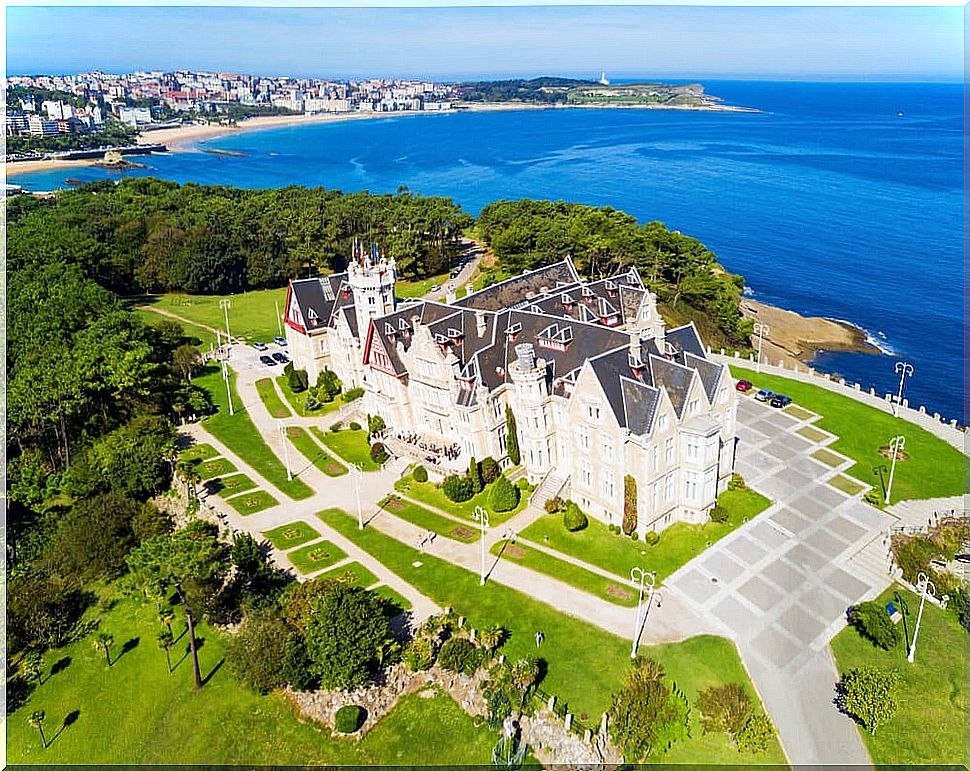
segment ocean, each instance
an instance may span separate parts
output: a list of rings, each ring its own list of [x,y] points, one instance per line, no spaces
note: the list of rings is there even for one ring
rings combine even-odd
[[[911,404],[966,421],[963,399],[963,122],[962,85],[931,83],[784,83],[749,81],[707,81],[706,90],[732,104],[759,108],[763,113],[732,113],[588,109],[420,115],[259,130],[208,140],[202,146],[245,153],[242,157],[193,152],[148,157],[149,169],[127,172],[176,180],[253,187],[318,185],[350,191],[393,192],[402,185],[419,194],[450,196],[473,214],[490,201],[523,197],[561,199],[621,209],[644,221],[657,220],[703,241],[729,270],[743,275],[752,297],[803,313],[848,321],[862,328],[884,354],[828,353],[818,356],[816,366],[883,393],[896,390],[895,361],[906,360],[916,368],[905,389]],[[8,180],[38,190],[64,186],[67,177],[89,181],[117,174],[94,168],[15,175]]]

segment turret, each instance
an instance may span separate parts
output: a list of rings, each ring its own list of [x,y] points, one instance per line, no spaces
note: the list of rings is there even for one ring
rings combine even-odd
[[[395,310],[395,298],[396,264],[393,258],[389,260],[378,252],[376,245],[372,247],[369,253],[355,242],[353,256],[348,266],[348,282],[353,290],[355,310],[358,324],[358,333],[363,339],[371,319],[386,315]]]

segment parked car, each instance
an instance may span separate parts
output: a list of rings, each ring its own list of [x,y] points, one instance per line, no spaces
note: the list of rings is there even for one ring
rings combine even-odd
[[[790,396],[778,394],[773,397],[770,402],[770,406],[777,408],[783,408],[787,406],[793,402]]]
[[[278,344],[280,346],[286,346],[287,344],[286,338],[281,336],[277,336],[275,337],[274,338],[274,342]]]
[[[263,351],[267,350],[267,346],[264,342],[260,341],[256,341],[252,343],[254,348],[258,351]]]
[[[276,362],[268,355],[263,355],[259,357],[259,361],[265,365],[270,366],[275,366]]]
[[[450,279],[455,279],[459,275],[459,271],[457,270],[453,270],[450,274]]]
[[[272,359],[281,364],[285,364],[289,361],[288,357],[284,354],[280,352],[274,352],[272,355]]]
[[[433,292],[437,292],[440,290],[440,286],[436,284],[434,286],[433,284],[431,291]]]
[[[756,393],[754,398],[759,401],[765,402],[769,402],[776,396],[775,392],[774,392],[769,389],[761,389]]]
[[[750,381],[741,379],[737,382],[736,386],[736,390],[740,392],[747,392],[753,389],[753,385]]]

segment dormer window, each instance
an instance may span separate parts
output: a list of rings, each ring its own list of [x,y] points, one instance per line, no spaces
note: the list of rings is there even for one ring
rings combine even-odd
[[[592,303],[594,294],[590,288],[584,286],[582,289],[582,299],[584,303],[588,304]]]
[[[618,289],[616,284],[612,281],[605,281],[605,286],[607,293],[609,297],[616,297],[618,293]]]
[[[319,324],[319,316],[312,307],[308,309],[308,319],[310,326],[315,326]]]
[[[567,293],[563,293],[561,296],[561,301],[564,307],[567,311],[571,311],[575,306],[575,299],[571,295]]]
[[[447,337],[456,345],[460,345],[463,334],[462,332],[456,329],[452,328],[448,328],[447,333]]]
[[[397,334],[397,330],[389,323],[385,322],[384,329],[385,333],[389,338],[394,339]]]
[[[495,372],[496,370],[496,374],[499,378],[504,379],[506,374],[504,368],[500,366],[497,366]]]
[[[639,380],[642,376],[644,365],[641,359],[633,353],[628,353],[628,363],[635,377]]]
[[[568,326],[561,327],[554,323],[540,332],[537,336],[537,341],[540,348],[561,351],[565,351],[573,337],[572,327]]]
[[[521,332],[522,327],[521,323],[514,323],[508,327],[505,331],[506,337],[509,342],[514,342],[519,332]]]

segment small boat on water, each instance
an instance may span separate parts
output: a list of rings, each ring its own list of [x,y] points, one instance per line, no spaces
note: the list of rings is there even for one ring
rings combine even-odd
[[[904,117],[904,113],[902,110],[898,110],[896,114],[897,117]]]

